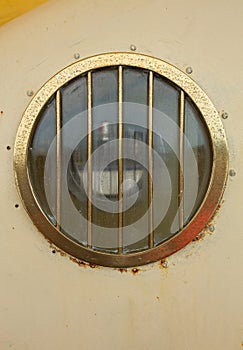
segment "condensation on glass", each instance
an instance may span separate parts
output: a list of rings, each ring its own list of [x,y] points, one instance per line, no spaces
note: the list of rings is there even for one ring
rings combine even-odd
[[[79,76],[62,87],[53,95],[42,109],[36,122],[28,152],[28,169],[30,181],[41,210],[51,223],[61,232],[72,240],[91,250],[115,254],[128,254],[150,249],[159,245],[172,237],[185,227],[197,212],[205,197],[210,181],[212,166],[212,147],[208,129],[198,109],[188,95],[175,84],[163,77],[146,69],[124,66],[95,69]],[[81,135],[85,135],[72,151],[67,168],[63,169],[62,164],[72,133],[64,133],[60,135],[60,130],[79,114],[83,116],[78,126]],[[48,152],[54,141],[55,147],[53,165],[49,170],[51,179],[55,179],[51,185],[52,195],[56,199],[50,208],[45,191],[45,164]],[[65,184],[68,188],[68,193],[74,206],[86,221],[73,220],[67,205],[67,195],[62,189]],[[186,143],[190,144],[196,164],[197,178],[197,193],[192,193],[192,158],[186,150]],[[160,125],[167,125],[167,117],[171,125],[176,125],[171,133],[172,143],[165,136],[166,130],[161,130]],[[148,234],[139,235],[138,229],[134,223],[145,217],[150,208],[150,213],[143,222],[143,230]],[[105,147],[105,155],[93,161],[90,156],[106,144],[111,146]],[[101,203],[107,200],[120,210],[105,210]],[[161,159],[165,170],[162,173],[154,159],[154,153]],[[152,205],[153,188],[160,188],[157,202]],[[124,239],[123,234],[126,227],[135,239]],[[167,173],[170,179],[170,190],[164,187],[164,178]],[[164,216],[154,225],[155,218],[164,210]],[[102,228],[111,228],[109,236],[102,233]],[[130,157],[127,156],[126,144],[129,144]],[[137,198],[131,206],[127,205],[132,198]],[[69,220],[72,231],[67,229]],[[108,160],[108,164],[104,167],[104,160]],[[116,159],[109,160],[116,153]],[[148,147],[140,147],[142,143]]]

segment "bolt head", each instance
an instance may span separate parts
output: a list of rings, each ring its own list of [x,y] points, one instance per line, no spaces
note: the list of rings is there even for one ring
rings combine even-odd
[[[163,267],[166,268],[169,266],[169,265],[168,261],[164,261],[162,264]]]
[[[226,112],[222,112],[221,116],[223,119],[227,119],[228,117],[228,113]]]
[[[186,68],[186,72],[187,74],[191,74],[193,71],[192,66],[191,68],[190,66]]]
[[[214,232],[215,228],[215,226],[211,225],[209,225],[208,228],[210,232]]]
[[[26,91],[27,96],[31,97],[32,96],[34,95],[34,91],[32,90],[27,90],[27,93]]]
[[[75,59],[79,59],[80,58],[80,54],[79,53],[75,53],[74,56]]]
[[[234,177],[236,175],[236,171],[234,169],[230,169],[229,171],[229,175],[232,177]]]
[[[137,47],[133,44],[130,45],[130,50],[132,51],[136,51]]]

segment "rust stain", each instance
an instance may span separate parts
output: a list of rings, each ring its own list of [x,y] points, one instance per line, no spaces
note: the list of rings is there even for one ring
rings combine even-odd
[[[76,258],[70,256],[69,259],[80,266],[85,267],[85,268],[88,267],[89,264]]]
[[[58,253],[62,256],[66,256],[67,254],[63,251],[55,247],[54,248],[51,244],[52,252],[53,254]]]
[[[68,256],[70,260],[74,262],[80,266],[85,267],[89,267],[93,269],[95,268],[99,268],[100,266],[93,263],[90,263],[80,260],[77,258],[71,256],[60,249],[53,245],[53,243],[48,240],[49,243],[52,250],[53,255],[54,254],[58,253],[62,256]]]
[[[99,266],[95,264],[90,263],[88,264],[90,268],[98,268]]]
[[[211,227],[215,228],[215,225],[214,220],[225,201],[226,200],[222,200],[220,204],[218,206],[213,216],[202,231],[191,241],[198,241],[204,239],[207,235],[211,235],[214,233],[215,229],[212,230]],[[68,256],[70,260],[83,267],[89,267],[93,269],[96,268],[100,268],[101,266],[91,263],[86,262],[74,257],[68,255],[68,254],[54,246],[53,247],[53,243],[48,240],[49,243],[53,254],[58,253],[62,256]],[[126,273],[129,271],[134,275],[138,274],[141,270],[142,269],[134,268],[129,269],[127,268],[115,268],[113,269],[119,271],[122,275],[122,273]],[[168,268],[169,267],[167,259],[163,259],[158,262],[158,264],[159,268],[164,270]],[[192,252],[188,254],[187,253],[186,258],[188,258],[194,252]],[[0,111],[1,115],[4,111]],[[155,297],[158,299],[159,301],[159,297]],[[242,345],[243,347],[243,343],[242,341]]]
[[[55,246],[54,246],[52,242],[48,240],[48,242],[49,242],[52,254],[54,254],[58,253],[62,256],[66,256],[69,257],[70,260],[80,266],[85,267],[83,268],[89,267],[93,269],[102,267],[102,266],[87,262],[84,261],[79,259],[72,256],[71,256]],[[125,273],[129,271],[131,271],[132,274],[135,275],[141,270],[137,268],[130,268],[132,269],[124,268],[114,268],[114,270],[118,271],[121,273]]]
[[[127,272],[127,268],[119,268],[118,271],[121,273]],[[118,269],[114,269],[116,270]]]
[[[91,263],[85,262],[74,257],[70,256],[66,253],[60,249],[54,246],[53,245],[50,241],[49,243],[52,250],[53,255],[54,254],[58,253],[62,256],[68,256],[70,260],[74,262],[80,266],[85,267],[89,267],[93,269],[95,268],[99,268],[99,266],[95,264]]]
[[[199,233],[196,237],[194,237],[192,241],[196,241],[200,240],[204,238],[206,234],[205,229]]]
[[[214,219],[215,217],[218,213],[221,208],[225,202],[225,199],[222,199],[220,203],[218,205],[213,216]]]
[[[214,214],[203,230],[191,241],[196,241],[204,239],[206,235],[212,235],[215,231],[215,220],[217,216],[225,201],[226,200],[222,200],[218,206],[217,207]],[[214,228],[213,230],[211,229],[212,227]]]
[[[168,262],[166,259],[162,259],[161,262],[160,260],[158,265],[160,269],[167,269],[169,267]]]
[[[84,267],[86,267],[84,268],[89,267],[93,269],[96,268],[100,268],[100,266],[93,263],[89,263],[78,259],[71,256],[69,256],[69,259],[74,262],[80,266]]]

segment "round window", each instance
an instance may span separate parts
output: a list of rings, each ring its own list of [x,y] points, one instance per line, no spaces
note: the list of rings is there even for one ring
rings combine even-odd
[[[99,55],[82,60],[64,69],[47,82],[34,97],[25,112],[18,131],[15,147],[15,165],[17,184],[26,208],[35,224],[44,235],[63,250],[80,259],[105,266],[121,267],[141,265],[164,258],[186,245],[202,230],[214,212],[222,195],[226,180],[227,168],[227,146],[222,124],[216,110],[204,92],[183,72],[163,61],[148,56],[131,53],[116,53]]]

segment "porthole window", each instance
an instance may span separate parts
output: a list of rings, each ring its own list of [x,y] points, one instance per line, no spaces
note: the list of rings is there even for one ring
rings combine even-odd
[[[95,56],[80,61],[64,69],[47,82],[34,97],[25,112],[18,130],[15,147],[15,167],[17,183],[24,204],[34,223],[44,235],[63,250],[76,257],[95,264],[117,267],[137,266],[161,259],[180,249],[192,240],[204,227],[217,208],[225,186],[227,170],[227,146],[222,124],[215,108],[204,92],[187,75],[168,63],[148,56],[132,53],[115,53]]]

